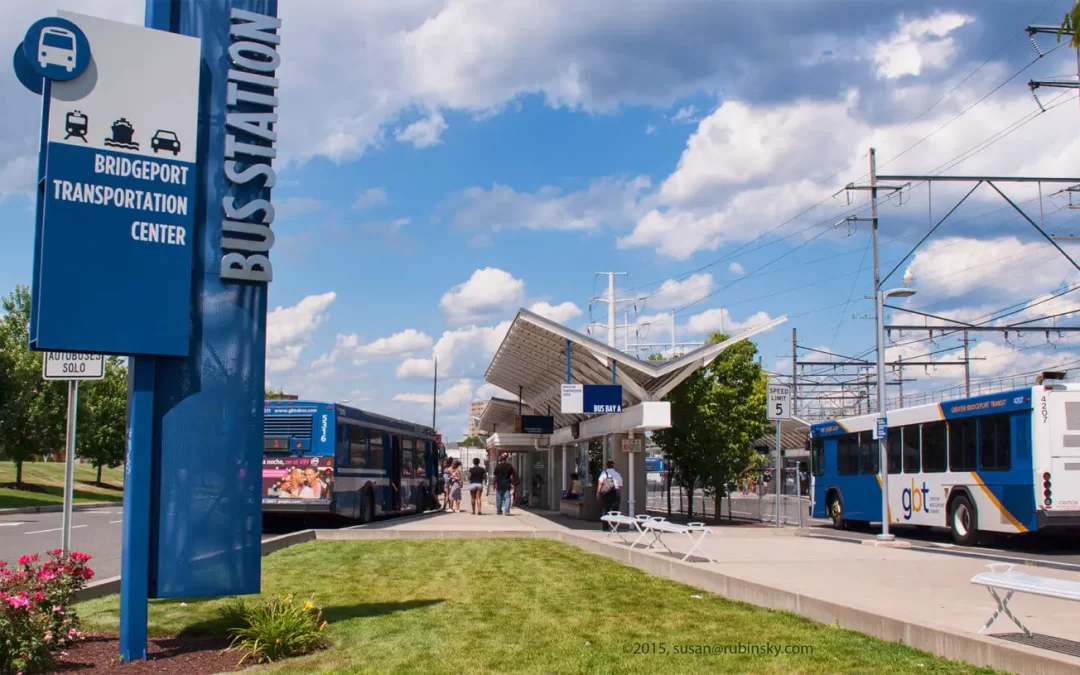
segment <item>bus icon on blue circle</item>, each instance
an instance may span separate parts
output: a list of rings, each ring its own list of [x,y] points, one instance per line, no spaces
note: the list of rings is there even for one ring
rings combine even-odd
[[[70,81],[82,74],[90,63],[91,57],[89,42],[81,29],[71,21],[58,17],[47,17],[34,23],[27,32],[23,42],[23,54],[30,67],[43,77],[56,81]]]

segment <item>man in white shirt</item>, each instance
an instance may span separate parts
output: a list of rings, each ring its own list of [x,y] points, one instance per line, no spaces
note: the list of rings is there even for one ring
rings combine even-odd
[[[606,468],[600,475],[597,482],[597,498],[601,503],[605,514],[610,511],[617,510],[620,503],[620,494],[623,484],[622,476],[614,469],[615,463],[609,460]],[[603,530],[608,530],[607,523],[603,523]]]

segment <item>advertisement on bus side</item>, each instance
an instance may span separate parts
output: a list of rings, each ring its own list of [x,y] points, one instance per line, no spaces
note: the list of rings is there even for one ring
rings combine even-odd
[[[307,456],[309,457],[264,457],[263,462],[263,503],[302,501],[327,501],[332,498],[334,478],[332,457]]]

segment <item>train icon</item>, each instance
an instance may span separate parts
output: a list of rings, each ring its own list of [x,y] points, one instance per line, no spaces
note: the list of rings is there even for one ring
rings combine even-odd
[[[73,137],[81,139],[84,143],[88,142],[86,137],[88,132],[88,119],[86,115],[77,110],[66,114],[65,121],[65,129],[66,135],[64,141]]]

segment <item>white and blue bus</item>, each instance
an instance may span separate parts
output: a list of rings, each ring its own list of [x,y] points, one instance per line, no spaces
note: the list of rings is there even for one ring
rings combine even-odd
[[[888,517],[891,525],[950,527],[955,543],[968,546],[977,543],[980,531],[1013,534],[1056,528],[1080,529],[1080,385],[1061,382],[1059,373],[1045,373],[1034,387],[889,411],[887,445],[889,493]],[[871,439],[877,415],[866,415],[814,424],[811,428],[811,458],[815,517],[831,519],[838,530],[853,522],[882,522],[882,494],[877,441]]]
[[[334,514],[368,523],[377,516],[422,512],[431,505],[438,458],[435,431],[430,427],[396,419],[333,403],[282,399],[266,401],[264,415],[263,512],[269,514]]]

